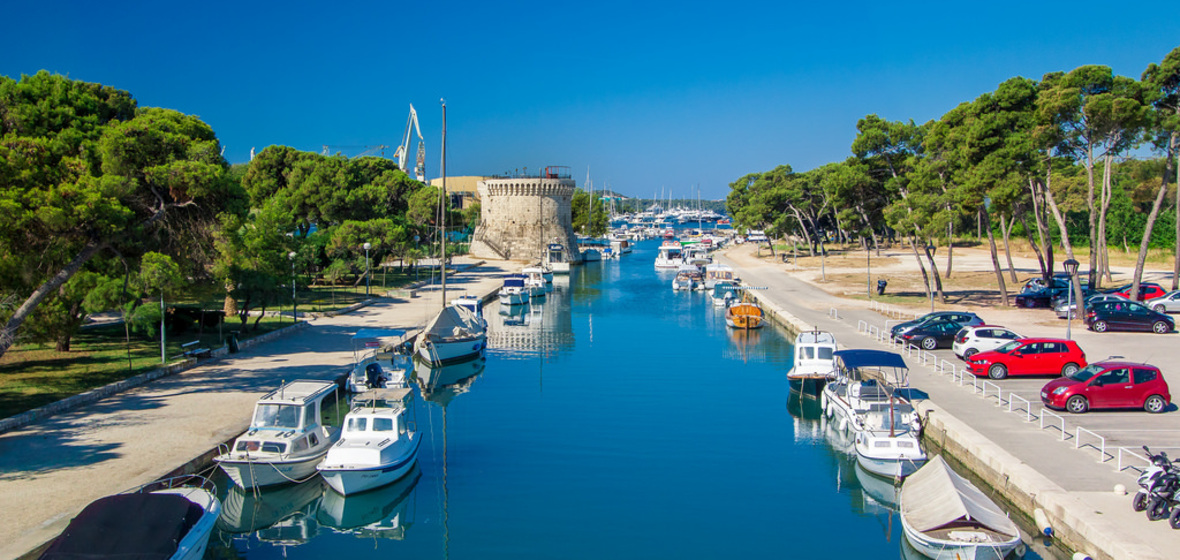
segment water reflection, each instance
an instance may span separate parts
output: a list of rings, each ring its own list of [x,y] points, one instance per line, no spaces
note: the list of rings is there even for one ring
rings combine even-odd
[[[410,497],[422,475],[420,469],[416,463],[411,471],[396,482],[370,491],[345,497],[329,488],[324,491],[322,502],[316,518],[321,525],[340,533],[350,534],[364,538],[380,538],[402,540],[412,523],[413,515],[408,515],[412,501]]]
[[[486,367],[487,359],[484,355],[468,361],[438,366],[432,366],[423,362],[416,362],[413,377],[414,381],[419,387],[424,400],[445,406],[458,395],[468,392],[471,386]]]
[[[316,478],[308,482],[264,489],[256,492],[236,486],[231,487],[222,500],[223,508],[217,522],[217,529],[234,537],[254,537],[263,542],[286,547],[298,546],[315,537],[318,532],[316,513],[324,487],[322,479]]]

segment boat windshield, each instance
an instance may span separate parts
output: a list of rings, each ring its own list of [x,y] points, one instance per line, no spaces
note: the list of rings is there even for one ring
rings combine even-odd
[[[1067,376],[1071,379],[1081,382],[1086,382],[1104,370],[1102,366],[1096,364],[1092,364],[1073,373]]]
[[[829,347],[802,346],[798,348],[801,352],[801,359],[812,360],[817,359],[827,361],[832,361],[834,349]]]
[[[278,428],[297,429],[299,426],[299,407],[294,405],[274,404],[259,404],[256,409],[254,418],[252,423],[252,427],[259,428]]]

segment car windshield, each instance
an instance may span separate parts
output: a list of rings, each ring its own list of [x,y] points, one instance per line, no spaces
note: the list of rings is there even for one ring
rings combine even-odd
[[[1096,364],[1092,364],[1073,373],[1067,376],[1068,377],[1073,380],[1081,382],[1085,382],[1102,372],[1104,368]]]
[[[997,353],[1002,354],[1007,354],[1011,351],[1021,347],[1025,343],[1018,341],[1012,341],[996,349]]]

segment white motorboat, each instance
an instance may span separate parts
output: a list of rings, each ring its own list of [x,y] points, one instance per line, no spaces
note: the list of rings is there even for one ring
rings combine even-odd
[[[221,510],[214,485],[207,479],[195,476],[186,476],[157,481],[130,491],[98,499],[86,506],[40,556],[41,560],[74,560],[82,558],[118,558],[186,560],[201,560]]]
[[[713,289],[715,285],[718,281],[729,281],[731,282],[735,280],[735,275],[733,269],[727,265],[719,263],[709,263],[704,266],[704,287],[707,289]]]
[[[877,406],[859,416],[857,420],[860,424],[856,434],[855,447],[858,464],[866,470],[875,475],[899,480],[912,474],[926,463],[927,457],[920,444],[917,417],[911,406],[907,404],[892,403],[884,406]]]
[[[421,438],[411,417],[413,392],[408,387],[383,389],[374,389],[354,399],[354,406],[345,418],[343,433],[339,441],[331,447],[323,461],[316,467],[329,486],[343,495],[354,494],[389,484],[403,477],[414,465]]]
[[[816,330],[800,333],[796,336],[793,349],[793,365],[787,376],[791,390],[809,394],[818,397],[826,383],[837,376],[837,363],[834,355],[838,349],[833,333]]]
[[[900,515],[905,536],[913,547],[926,556],[935,560],[979,560],[1004,558],[1021,544],[1019,529],[992,500],[967,480],[954,472],[941,456],[937,456],[903,482],[900,495]]]
[[[839,365],[837,377],[825,385],[821,394],[821,401],[825,412],[839,428],[860,431],[856,417],[860,414],[868,411],[875,405],[887,404],[895,397],[896,389],[908,387],[908,368],[900,355],[891,352],[875,350],[843,350],[835,353]]]
[[[525,267],[522,271],[524,277],[524,285],[528,293],[530,299],[545,298],[547,294],[548,283],[545,279],[543,270],[539,267]]]
[[[303,380],[286,383],[278,389],[265,395],[257,402],[250,426],[247,431],[236,439],[232,449],[213,459],[239,487],[252,488],[300,482],[315,475],[316,467],[328,450],[340,437],[340,429],[321,425],[323,402],[328,396],[336,395],[336,385],[330,382]]]
[[[529,302],[530,294],[525,284],[526,277],[519,274],[509,274],[504,276],[502,285],[498,295],[501,306],[523,305]]]
[[[734,281],[722,280],[716,282],[712,288],[711,297],[713,305],[719,307],[726,307],[737,298],[735,289],[738,284]]]
[[[463,295],[451,301],[451,305],[467,309],[483,320],[483,303],[480,298],[472,295]]]
[[[550,243],[547,247],[544,264],[550,268],[553,274],[569,274],[570,270],[570,259],[568,253],[563,245],[559,243]]]
[[[679,242],[672,240],[665,240],[658,250],[657,256],[655,260],[655,267],[665,269],[678,269],[683,263],[683,259],[682,248]]]
[[[437,365],[454,361],[463,361],[481,355],[486,347],[486,322],[468,309],[448,304],[431,321],[415,341],[414,352],[416,359],[430,364]]]
[[[697,289],[700,285],[701,276],[697,268],[691,265],[682,265],[678,270],[676,275],[673,279],[672,284],[672,290],[677,291],[684,290],[689,291]]]
[[[412,368],[412,362],[408,346],[403,339],[400,343],[393,343],[391,351],[382,351],[383,340],[404,338],[406,331],[394,329],[360,329],[352,336],[353,344],[354,364],[346,379],[345,387],[349,392],[356,393],[365,392],[372,388],[403,385],[406,376]],[[366,350],[367,354],[361,352],[362,348]]]

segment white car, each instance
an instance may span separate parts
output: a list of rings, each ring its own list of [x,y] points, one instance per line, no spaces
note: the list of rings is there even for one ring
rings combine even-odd
[[[1012,341],[1024,338],[1025,337],[1006,328],[992,325],[981,325],[965,327],[957,333],[953,344],[954,354],[961,359],[965,359],[977,353],[992,350]]]
[[[1144,303],[1151,309],[1161,313],[1169,313],[1180,312],[1180,290],[1174,290],[1164,295]]]

